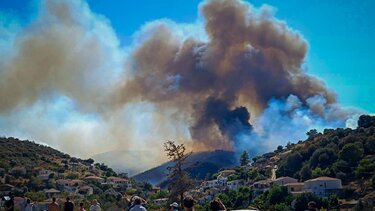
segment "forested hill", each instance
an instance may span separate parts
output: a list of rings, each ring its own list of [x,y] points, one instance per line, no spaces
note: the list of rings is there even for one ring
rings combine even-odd
[[[22,141],[16,138],[9,137],[9,138],[4,137],[0,137],[0,154],[1,158],[24,157],[51,157],[70,158],[70,156],[48,146],[43,145],[30,141]]]
[[[336,129],[325,129],[322,133],[318,133],[316,130],[312,130],[307,133],[308,137],[306,141],[301,141],[296,144],[288,144],[286,149],[281,150],[283,155],[277,163],[278,168],[276,173],[278,177],[283,176],[289,176],[294,177],[302,181],[320,176],[328,176],[342,179],[343,185],[351,184],[350,186],[358,197],[363,196],[373,189],[375,178],[375,116],[362,115],[358,121],[358,127],[355,129],[348,128],[344,129],[340,128]]]
[[[95,163],[93,159],[82,160],[82,159],[73,157],[50,147],[26,140],[22,141],[16,138],[8,137],[0,137],[0,168],[3,169],[7,172],[14,167],[20,167],[25,168],[28,172],[37,169],[46,169],[61,173],[67,172],[72,173],[78,173],[82,174],[86,172],[83,170]],[[98,164],[94,164],[98,169],[99,174],[107,175],[111,176],[117,174],[112,169],[103,164]],[[74,166],[74,170],[70,169]]]

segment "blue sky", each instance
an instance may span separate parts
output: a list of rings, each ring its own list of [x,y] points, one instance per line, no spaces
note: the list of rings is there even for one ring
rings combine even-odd
[[[375,1],[371,0],[356,1],[352,0],[339,1],[331,0],[324,1],[312,0],[306,1],[288,0],[269,0],[265,1],[256,0],[248,2],[257,7],[267,4],[277,8],[276,17],[287,22],[290,27],[301,32],[310,45],[306,66],[310,74],[314,75],[325,81],[329,88],[333,89],[339,96],[339,100],[344,106],[357,107],[375,114],[375,105],[373,95],[375,91],[375,43],[373,39],[375,35],[375,14],[371,11],[375,6]],[[185,0],[181,1],[169,0],[158,1],[146,0],[128,1],[116,0],[112,1],[98,0],[88,0],[89,6],[93,11],[106,17],[111,23],[123,46],[127,45],[131,42],[132,36],[143,24],[156,19],[167,18],[179,23],[192,23],[198,18],[198,7],[200,0]],[[14,0],[10,1],[0,1],[0,9],[25,23],[32,19],[36,9],[36,1]]]

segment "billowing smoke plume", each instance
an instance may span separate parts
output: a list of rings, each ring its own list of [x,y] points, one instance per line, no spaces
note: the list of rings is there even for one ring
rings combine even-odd
[[[306,73],[302,68],[307,50],[307,44],[300,34],[288,28],[285,23],[275,19],[268,7],[255,10],[249,5],[239,1],[216,0],[207,2],[200,7],[205,21],[205,29],[208,35],[208,41],[195,40],[193,36],[183,41],[174,36],[174,32],[164,25],[156,25],[152,36],[139,47],[135,51],[133,55],[134,76],[123,86],[121,102],[128,102],[134,100],[143,100],[150,101],[164,108],[169,107],[177,108],[181,112],[191,113],[192,123],[190,129],[192,139],[202,147],[210,149],[216,148],[233,149],[237,135],[244,132],[251,133],[248,108],[255,113],[261,114],[272,99],[286,100],[290,96],[294,96],[299,101],[298,108],[304,107],[312,113],[323,120],[344,122],[349,113],[333,106],[336,102],[336,97],[322,82]]]
[[[302,68],[308,47],[307,43],[298,32],[291,30],[285,23],[274,18],[271,7],[256,8],[239,0],[213,0],[204,2],[199,6],[203,21],[192,24],[179,24],[166,20],[160,20],[147,24],[137,33],[131,46],[121,47],[115,33],[107,19],[91,12],[86,2],[73,0],[69,1],[46,0],[41,2],[36,20],[25,26],[11,27],[9,23],[0,22],[0,31],[6,32],[0,39],[1,56],[0,61],[0,132],[6,135],[14,135],[42,141],[79,156],[89,156],[96,153],[117,149],[135,150],[152,148],[156,162],[162,158],[161,143],[166,139],[188,142],[194,150],[210,150],[217,149],[238,150],[249,149],[255,154],[274,148],[275,143],[281,144],[303,138],[306,130],[315,127],[345,127],[345,121],[352,117],[353,113],[341,108],[336,102],[336,96],[319,80],[311,76]],[[85,144],[86,148],[76,147]]]

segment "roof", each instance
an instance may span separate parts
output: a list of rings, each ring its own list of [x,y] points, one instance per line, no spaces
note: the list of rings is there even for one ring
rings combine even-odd
[[[317,177],[319,178],[309,179],[311,180],[306,180],[305,183],[307,182],[322,181],[339,181],[337,180],[341,181],[341,179],[334,178],[330,177]]]
[[[61,192],[53,188],[46,190],[43,192],[48,193],[59,193]]]
[[[80,187],[81,190],[90,189],[92,189],[92,187],[87,185]]]
[[[299,185],[303,186],[305,184],[303,183],[290,183],[283,185],[286,186],[298,186]]]
[[[283,177],[280,177],[275,179],[275,181],[278,181],[284,179],[290,179],[297,180],[297,179],[287,176]]]
[[[97,176],[88,176],[83,179],[95,179],[101,180],[105,179]]]

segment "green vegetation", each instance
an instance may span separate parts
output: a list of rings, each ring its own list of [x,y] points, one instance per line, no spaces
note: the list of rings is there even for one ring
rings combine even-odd
[[[326,129],[322,134],[313,129],[307,133],[308,139],[289,148],[290,152],[287,156],[281,158],[277,172],[277,176],[290,176],[301,180],[305,180],[321,176],[329,176],[339,178],[346,184],[354,182],[358,179],[370,179],[375,171],[375,157],[374,153],[375,143],[375,132],[374,117],[363,115],[358,122],[359,127],[353,130],[348,128],[344,129],[340,128],[336,129]]]
[[[240,160],[240,164],[241,166],[245,166],[250,163],[249,156],[248,152],[247,151],[243,151],[243,153],[241,155]]]

